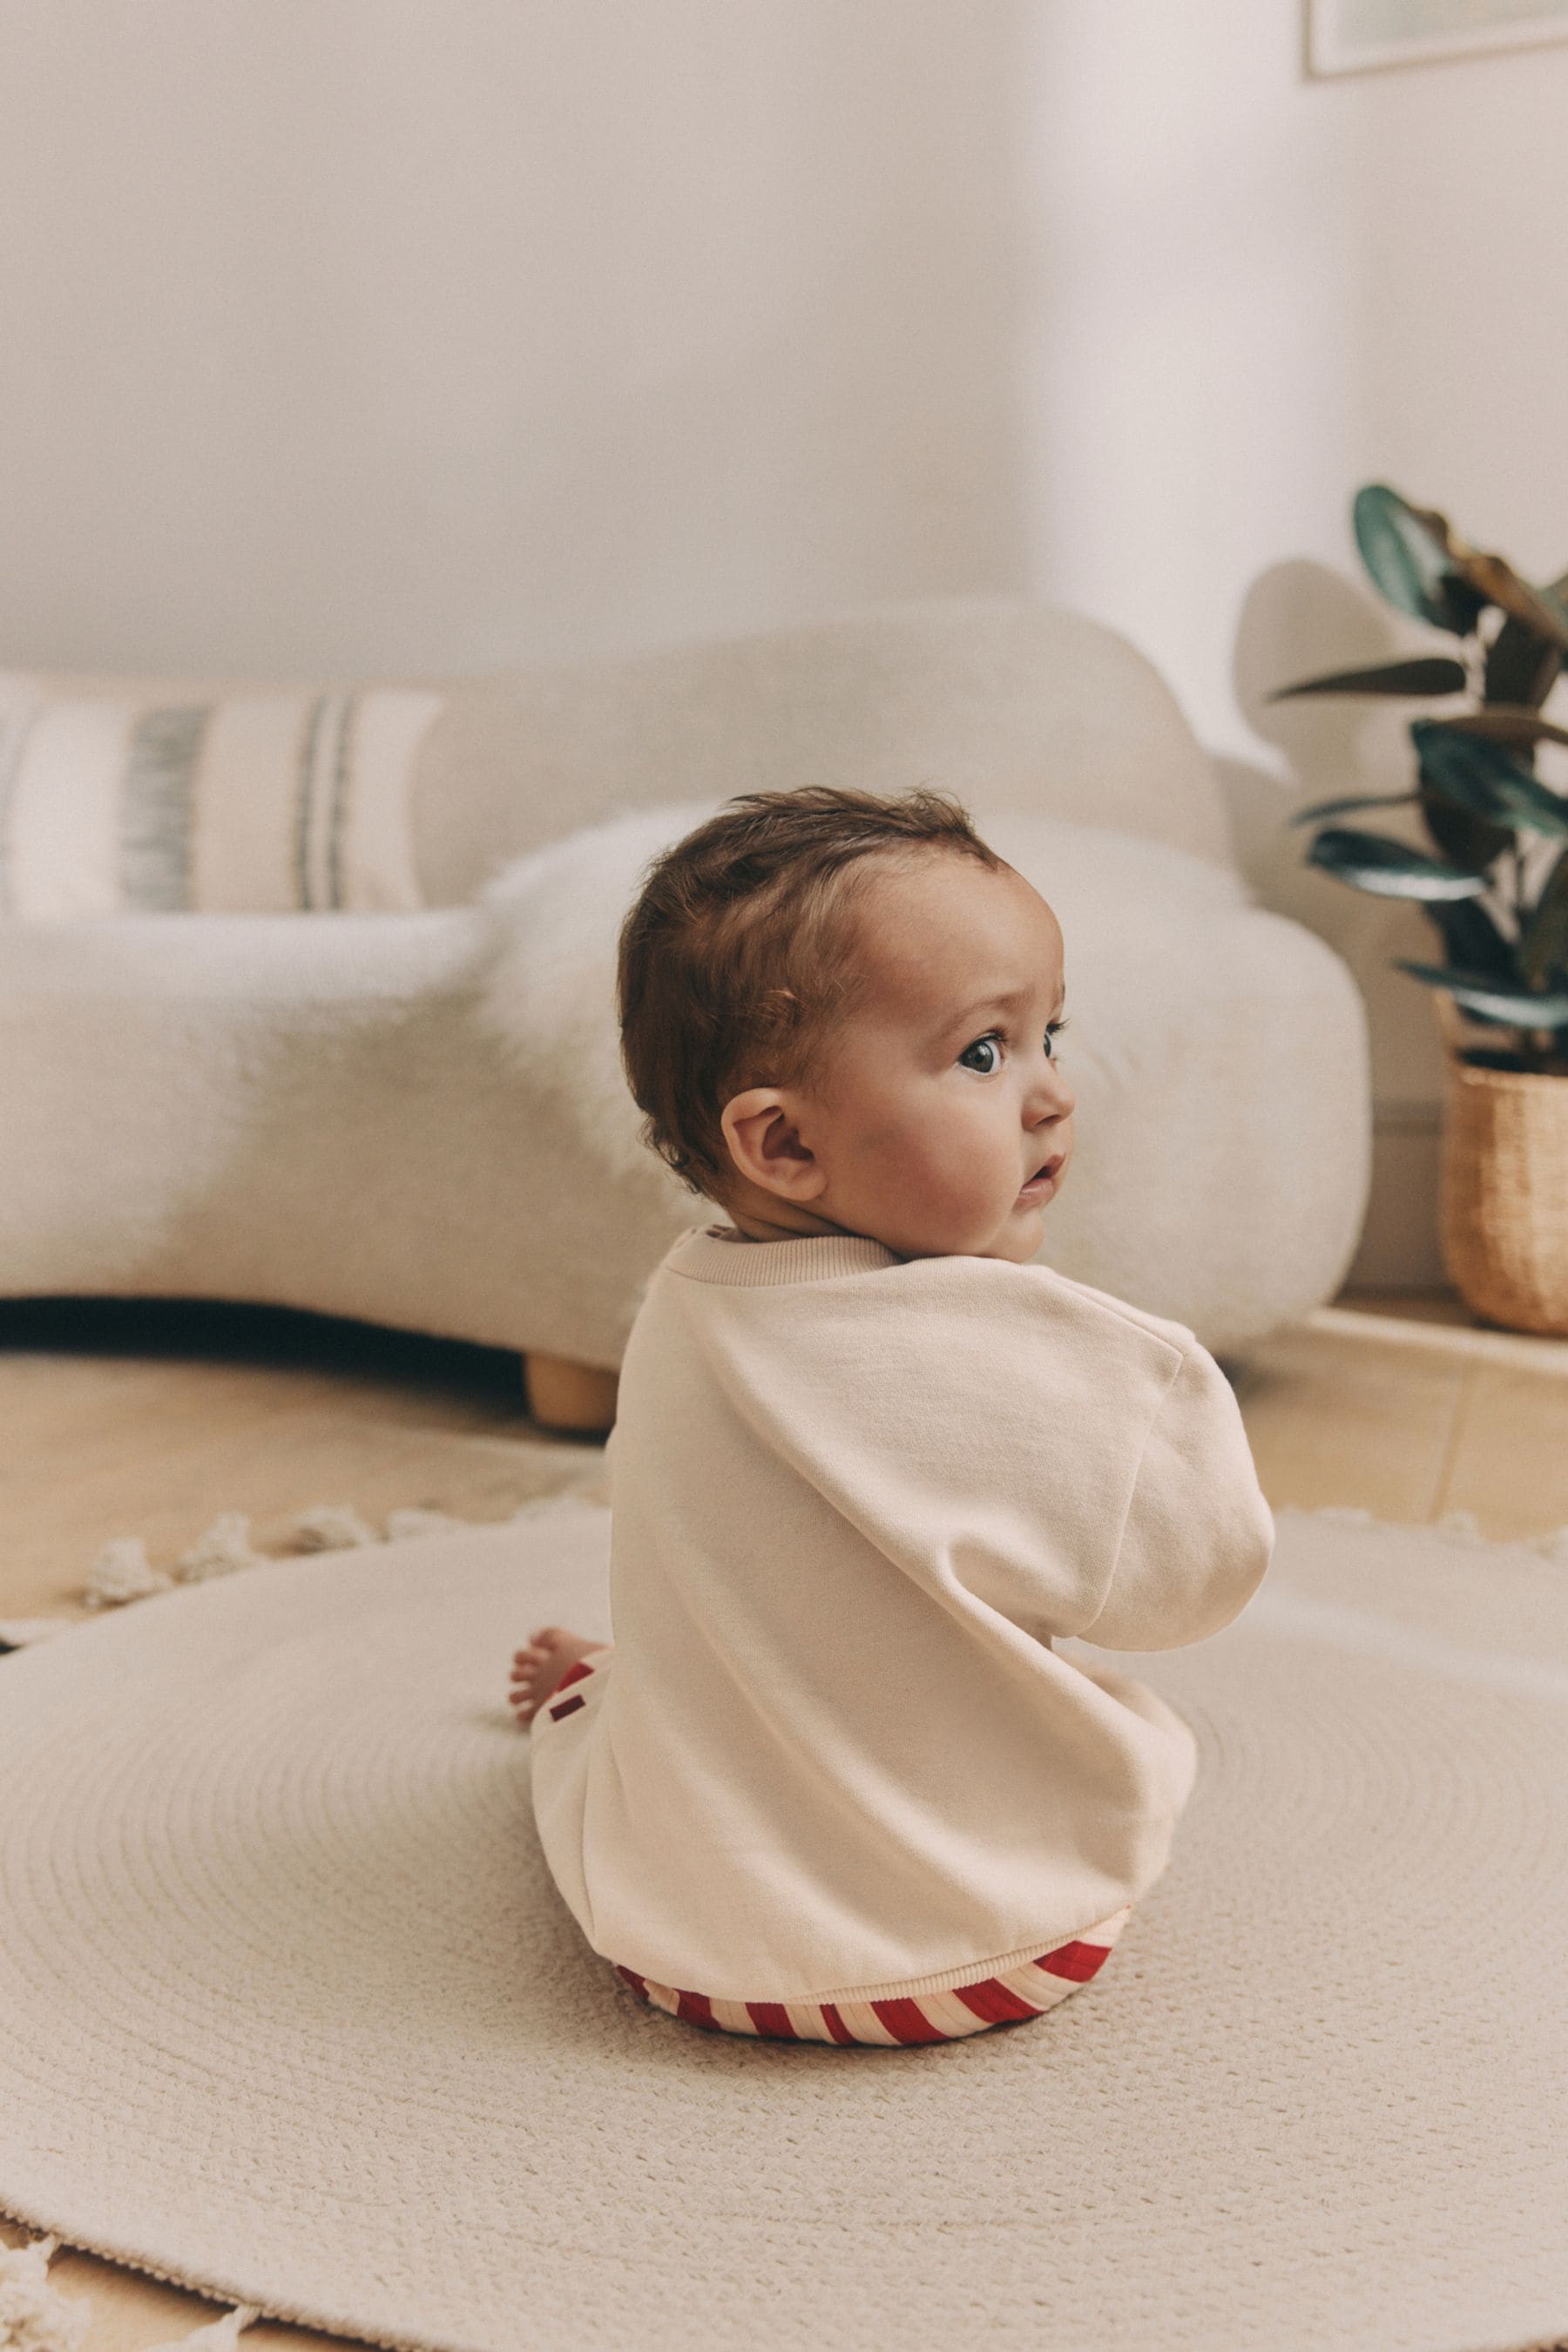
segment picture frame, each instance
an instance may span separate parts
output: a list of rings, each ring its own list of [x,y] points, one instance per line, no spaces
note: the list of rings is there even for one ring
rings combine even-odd
[[[1568,0],[1308,0],[1308,68],[1313,77],[1336,77],[1426,60],[1458,58],[1480,52],[1536,47],[1568,40]]]

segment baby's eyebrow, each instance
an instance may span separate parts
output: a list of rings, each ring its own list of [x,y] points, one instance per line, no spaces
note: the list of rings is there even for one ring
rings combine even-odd
[[[982,1013],[993,1010],[1013,1011],[1027,1003],[1033,992],[1025,987],[1009,991],[1000,990],[984,995],[954,1016],[952,1025],[955,1028],[975,1018]],[[1065,1003],[1067,992],[1065,978],[1058,993],[1056,1012],[1058,1016]]]

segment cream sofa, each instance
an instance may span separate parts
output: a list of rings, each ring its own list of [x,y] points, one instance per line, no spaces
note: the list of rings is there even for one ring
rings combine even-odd
[[[1349,971],[1312,933],[1252,905],[1234,863],[1211,768],[1159,677],[1123,640],[1077,615],[1006,602],[902,607],[744,639],[442,687],[410,779],[411,863],[426,908],[405,913],[161,914],[0,923],[0,1293],[193,1296],[275,1302],[516,1348],[531,1359],[536,1408],[556,1421],[602,1418],[604,1381],[574,1399],[571,1367],[614,1371],[646,1276],[677,1230],[708,1213],[643,1148],[616,1065],[613,1012],[614,932],[646,857],[704,808],[737,789],[826,780],[890,789],[932,781],[959,791],[997,845],[1050,897],[1065,926],[1079,1141],[1074,1174],[1048,1214],[1042,1256],[1063,1271],[1184,1322],[1224,1354],[1332,1297],[1351,1262],[1365,1206],[1370,1137],[1364,1016]]]

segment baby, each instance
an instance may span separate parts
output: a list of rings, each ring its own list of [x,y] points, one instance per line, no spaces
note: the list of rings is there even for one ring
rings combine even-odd
[[[1264,1575],[1274,1535],[1231,1388],[1190,1331],[1032,1262],[1072,1156],[1074,1097],[1057,1054],[1064,1020],[1063,938],[1050,908],[938,793],[893,799],[828,788],[742,794],[656,862],[621,934],[623,1055],[651,1145],[727,1219],[681,1236],[653,1276],[626,1347],[612,1455],[612,1649],[550,1627],[515,1654],[511,1704],[533,1732],[533,1801],[548,1864],[589,1942],[644,2000],[706,2029],[792,2040],[889,2045],[942,2042],[1041,2013],[1094,1975],[1166,1858],[1196,1760],[1188,1727],[1137,1680],[1057,1654],[1058,1637],[1140,1651],[1197,1642],[1234,1618]]]

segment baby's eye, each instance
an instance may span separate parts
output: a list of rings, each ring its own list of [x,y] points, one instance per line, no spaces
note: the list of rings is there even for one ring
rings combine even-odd
[[[986,1076],[994,1075],[1002,1064],[1002,1045],[999,1035],[989,1034],[972,1042],[958,1057],[959,1066]]]
[[[1047,1024],[1045,1039],[1045,1046],[1047,1059],[1055,1059],[1055,1039],[1068,1024],[1068,1020],[1065,1016]]]

